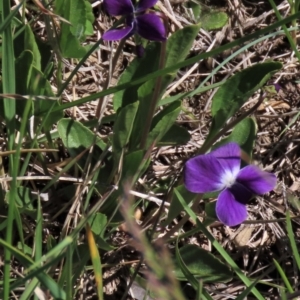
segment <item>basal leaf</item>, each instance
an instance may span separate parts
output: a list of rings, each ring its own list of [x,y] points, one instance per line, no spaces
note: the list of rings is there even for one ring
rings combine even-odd
[[[228,16],[225,12],[219,11],[213,11],[203,15],[201,18],[201,22],[203,29],[204,29],[208,31],[213,30],[220,29],[225,26],[228,21]]]
[[[160,43],[150,43],[145,50],[145,55],[141,58],[136,57],[125,70],[122,74],[119,80],[118,84],[123,84],[144,76],[151,72],[152,72],[158,69],[158,57],[160,49]],[[138,100],[137,90],[140,85],[132,87],[129,87],[125,90],[116,93],[115,92],[113,102],[115,112],[121,107],[123,107]]]
[[[61,31],[59,39],[60,45],[60,49],[64,57],[76,58],[80,58],[84,56],[88,50],[88,47],[81,46],[81,44],[85,39],[86,35],[91,33],[91,29],[93,21],[92,10],[91,6],[89,2],[85,0],[56,0],[56,13],[69,21],[72,25],[67,24],[64,22],[62,22],[61,27]]]
[[[189,133],[185,128],[180,126],[176,124],[173,124],[171,127],[160,140],[157,145],[160,146],[166,146],[173,145],[171,146],[179,145],[183,145],[187,143],[190,139],[191,137]]]
[[[136,151],[132,152],[125,155],[123,165],[122,174],[120,182],[120,184],[122,184],[128,180],[132,181],[130,182],[135,182],[148,165],[151,161],[145,162],[145,166],[142,166],[142,162],[144,157],[144,151],[140,150]]]
[[[257,127],[255,122],[253,118],[245,118],[238,124],[235,127],[231,133],[228,137],[215,144],[213,148],[217,148],[220,146],[229,142],[235,142],[240,145],[241,149],[250,157],[252,156],[253,148],[256,136]]]
[[[134,102],[136,103],[129,104],[121,109],[118,114],[114,125],[113,146],[114,151],[118,153],[119,152],[125,147],[128,142],[129,141],[132,130],[133,125],[136,115],[138,108],[139,102]]]
[[[96,214],[92,216],[88,223],[89,223],[90,227],[92,231],[96,236],[99,236],[103,237],[104,230],[107,223],[107,219],[106,215],[100,213],[96,213]]]
[[[30,50],[33,54],[33,65],[36,69],[41,70],[41,57],[40,52],[33,33],[30,26],[28,25],[29,24],[25,25],[25,33],[24,46],[25,50]]]
[[[30,82],[31,80],[31,75],[33,64],[33,54],[30,50],[26,50],[21,53],[21,55],[16,59],[15,63],[16,85],[16,93],[23,95],[24,95],[28,94]],[[23,111],[23,108],[22,110],[17,112],[19,113]],[[21,100],[20,103],[21,105]],[[18,106],[17,109],[18,111]]]
[[[228,119],[234,115],[241,107],[253,94],[256,91],[264,85],[270,78],[273,74],[281,69],[282,64],[278,62],[267,62],[263,63],[260,63],[250,67],[236,74],[226,81],[219,89],[215,95],[212,102],[212,123],[209,134],[205,143],[209,143],[212,137],[224,126]]]
[[[193,15],[192,16],[193,20],[196,22],[200,20],[200,16],[202,9],[200,4],[192,0],[190,0],[183,4],[183,5],[186,9],[191,10]]]
[[[74,157],[78,155],[88,148],[92,146],[95,137],[94,133],[79,122],[71,119],[61,119],[58,123],[57,128],[58,126],[58,133],[64,144],[67,148],[71,156]],[[105,146],[103,141],[98,137],[96,137],[96,142],[95,144],[99,147],[96,147],[93,157],[94,157],[94,163],[97,161],[101,153],[100,149],[104,150]]]
[[[44,120],[44,129],[49,131],[54,124],[63,117],[63,113],[58,111],[51,112],[51,110],[59,106],[58,101],[45,99],[42,100],[37,100],[33,102],[34,110],[34,115],[39,115],[41,120],[45,118],[48,113],[48,116],[46,120]],[[53,96],[52,89],[50,83],[47,79],[42,72],[33,66],[32,71],[32,77],[30,83],[29,94],[33,95],[37,95]]]
[[[199,280],[203,280],[203,282],[229,282],[232,278],[232,273],[230,269],[223,263],[209,252],[195,245],[188,244],[179,249],[180,256],[191,274]],[[176,277],[180,280],[187,280],[179,267],[177,262],[175,270]]]
[[[181,110],[181,103],[180,101],[176,101],[170,105],[165,108],[160,112],[153,118],[152,127],[148,136],[146,147],[149,147],[155,140],[155,142],[159,142],[162,138],[168,131],[174,123],[176,120]]]

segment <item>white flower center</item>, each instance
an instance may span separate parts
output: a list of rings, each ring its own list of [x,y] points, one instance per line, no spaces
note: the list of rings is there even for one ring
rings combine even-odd
[[[237,175],[239,171],[240,170],[232,170],[234,171],[229,170],[225,170],[221,177],[221,184],[223,188],[229,188],[235,183]]]

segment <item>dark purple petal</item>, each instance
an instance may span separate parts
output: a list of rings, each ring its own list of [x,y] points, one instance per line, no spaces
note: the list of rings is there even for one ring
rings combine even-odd
[[[270,191],[274,189],[276,185],[276,180],[277,182],[276,176],[272,173],[266,172],[261,170],[257,167],[253,165],[249,165],[240,170],[240,171],[237,177],[237,181],[242,184],[246,187],[253,192],[253,194],[261,195]]]
[[[216,158],[209,154],[205,155],[200,155],[190,159],[186,162],[184,172],[184,180],[185,186],[190,192],[197,193],[203,193],[215,191],[220,190],[224,188],[220,180],[220,171],[222,168],[219,162]]]
[[[277,83],[275,83],[273,84],[276,91],[277,93],[283,88]]]
[[[225,170],[230,170],[231,174],[237,175],[240,169],[241,157],[241,151],[239,145],[235,143],[231,142],[221,146],[209,153],[217,158]]]
[[[118,16],[132,14],[134,13],[134,8],[132,3],[131,0],[103,0],[103,3],[104,7],[109,14],[113,16]]]
[[[235,226],[241,224],[247,217],[247,210],[245,205],[235,200],[235,199],[232,193],[227,189],[225,189],[225,190],[221,192],[218,198],[216,206],[216,213],[219,220],[223,223],[228,226]]]
[[[230,192],[234,195],[235,200],[243,204],[246,204],[254,195],[254,193],[245,186],[238,182],[235,182],[235,184],[229,188],[228,188]]]
[[[147,10],[149,8],[153,7],[155,5],[158,0],[140,0],[138,3],[137,7],[136,12],[139,12]]]
[[[134,32],[133,27],[128,27],[130,26],[120,29],[111,29],[105,32],[102,37],[104,39],[102,40],[111,41],[121,40],[120,39],[131,37],[130,36],[135,33]]]
[[[137,29],[137,33],[142,37],[148,40],[153,41],[165,41],[166,39],[166,29],[163,22],[160,17],[154,14],[144,14],[136,17]]]
[[[145,47],[144,49],[143,45],[139,44],[140,45],[136,45],[136,51],[137,57],[141,58],[143,57],[145,52]]]

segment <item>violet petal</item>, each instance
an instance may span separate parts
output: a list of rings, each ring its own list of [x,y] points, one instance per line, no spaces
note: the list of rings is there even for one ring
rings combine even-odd
[[[111,29],[105,32],[102,37],[103,39],[104,40],[109,41],[113,41],[120,40],[121,39],[130,37],[134,32],[133,27],[127,26],[129,27],[127,27],[120,29]]]
[[[213,156],[209,154],[204,155],[200,155],[190,159],[186,162],[184,172],[184,180],[185,186],[190,192],[197,193],[203,193],[215,191],[220,190],[224,188],[220,180],[220,171],[222,168],[218,160]]]
[[[241,224],[247,217],[247,210],[245,205],[235,200],[235,199],[232,193],[227,189],[225,189],[225,190],[221,192],[218,198],[216,205],[216,213],[219,220],[223,223],[228,226],[235,226]]]
[[[138,34],[142,37],[148,40],[153,41],[165,41],[166,39],[166,29],[163,22],[162,22],[161,18],[154,14],[144,14],[136,17],[137,31]]]
[[[137,12],[139,12],[147,10],[149,8],[153,7],[156,3],[159,0],[140,0],[137,5],[136,13]]]
[[[103,0],[103,3],[104,7],[109,14],[113,16],[118,16],[132,14],[134,13],[134,8],[132,3],[131,0]]]
[[[236,176],[237,176],[238,173],[240,169],[241,158],[241,151],[239,145],[235,143],[231,142],[226,144],[210,152],[210,154],[216,157],[225,170],[230,170],[230,172]]]
[[[254,193],[254,194],[261,195],[270,191],[274,189],[276,185],[276,180],[277,182],[276,176],[272,173],[267,172],[260,170],[257,166],[251,165],[249,165],[240,170],[240,171],[237,177],[237,181],[242,184]]]

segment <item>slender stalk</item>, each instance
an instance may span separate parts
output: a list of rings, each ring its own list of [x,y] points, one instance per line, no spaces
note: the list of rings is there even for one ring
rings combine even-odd
[[[297,6],[296,0],[288,0],[288,2],[290,6],[290,13],[291,15],[296,13],[297,11],[296,5]],[[296,39],[296,30],[295,30],[291,32],[291,36],[295,44],[296,44],[297,40]],[[295,19],[290,23],[292,23],[292,27],[295,27],[297,24],[297,20]]]
[[[105,90],[108,88],[111,78],[111,77],[113,74],[118,60],[125,43],[126,39],[122,39],[119,44],[116,51],[115,55],[113,56],[110,71],[110,73],[107,78],[102,89]],[[96,110],[96,118],[99,119],[101,115],[103,105],[105,97],[106,96],[104,96],[99,99],[98,104]]]
[[[148,136],[150,130],[153,117],[159,98],[158,100],[161,90],[162,80],[163,76],[158,76],[160,77],[157,77],[155,86],[152,98],[149,109],[148,116],[147,115],[145,126],[144,126],[142,135],[141,140],[140,149],[144,149],[146,146],[146,144]],[[161,45],[161,49],[159,63],[159,70],[163,69],[165,65],[166,55],[166,42],[162,42]]]

